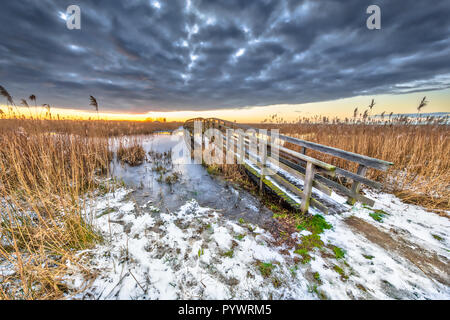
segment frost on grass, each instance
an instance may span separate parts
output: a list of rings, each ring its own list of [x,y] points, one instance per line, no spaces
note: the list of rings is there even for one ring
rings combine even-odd
[[[80,254],[89,273],[83,273],[80,269],[72,268],[72,274],[66,278],[70,288],[82,290],[73,298],[96,299],[289,299],[310,299],[315,297],[308,290],[308,285],[301,272],[291,273],[290,257],[283,256],[276,247],[270,245],[271,235],[260,228],[248,224],[242,225],[229,221],[219,214],[208,208],[200,207],[195,200],[188,201],[176,212],[155,214],[154,210],[143,208],[137,209],[133,202],[122,201],[128,191],[121,189],[116,192],[115,196],[107,195],[96,206],[95,211],[102,212],[107,208],[113,208],[95,220],[95,224],[102,232],[105,242],[92,250],[84,251]]]

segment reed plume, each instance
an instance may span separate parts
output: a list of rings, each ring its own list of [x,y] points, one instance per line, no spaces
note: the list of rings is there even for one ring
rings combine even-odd
[[[90,98],[90,105],[94,107],[97,113],[98,118],[99,120],[99,110],[98,103],[96,99],[96,98],[91,95]]]

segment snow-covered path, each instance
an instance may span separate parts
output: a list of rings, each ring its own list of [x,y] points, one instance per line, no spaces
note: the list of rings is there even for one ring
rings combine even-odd
[[[429,276],[408,259],[373,242],[349,225],[348,219],[358,219],[383,231],[394,230],[401,233],[408,229],[415,232],[407,239],[436,254],[447,266],[448,258],[448,220],[413,206],[404,205],[397,199],[389,195],[379,195],[378,209],[392,209],[384,222],[377,222],[369,216],[370,210],[362,207],[356,207],[341,216],[327,216],[326,220],[334,227],[321,234],[322,242],[343,248],[345,257],[337,259],[325,248],[316,249],[311,253],[312,259],[308,264],[296,263],[294,250],[276,246],[270,233],[244,221],[232,221],[212,209],[199,206],[195,200],[188,201],[176,212],[162,213],[150,203],[140,208],[126,196],[132,191],[122,188],[113,193],[107,194],[96,203],[95,212],[103,212],[108,208],[109,213],[95,220],[104,235],[105,243],[92,250],[81,252],[85,263],[97,276],[88,289],[78,294],[73,298],[118,299],[314,299],[318,298],[349,299],[448,299],[450,295],[448,284],[448,270],[442,270],[442,279],[446,279],[447,285]],[[74,288],[82,288],[84,280],[81,274],[75,270],[67,280]],[[291,235],[301,241],[301,236],[309,233],[305,231]],[[441,241],[433,237],[434,233],[441,234]],[[422,224],[422,219],[427,219],[427,225]]]
[[[118,209],[112,214],[103,216],[96,221],[104,233],[107,242],[91,251],[82,252],[87,265],[99,272],[97,278],[89,289],[74,298],[127,299],[259,299],[313,298],[301,273],[294,274],[289,269],[289,265],[277,249],[270,246],[271,235],[261,229],[244,223],[235,223],[223,218],[220,214],[208,208],[200,207],[195,200],[189,201],[176,212],[170,213],[160,213],[157,218],[151,215],[157,210],[150,204],[137,212],[132,202],[122,202],[123,197],[128,193],[125,189],[119,189],[114,196],[108,194],[96,208],[100,210],[105,207]],[[75,287],[81,286],[83,280],[80,273],[69,277]],[[264,263],[270,263],[269,269],[273,268],[271,275],[263,276],[259,270],[265,267]]]

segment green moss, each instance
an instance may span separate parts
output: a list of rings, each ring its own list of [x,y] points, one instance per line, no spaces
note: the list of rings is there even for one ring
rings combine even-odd
[[[308,254],[308,250],[304,249],[297,249],[293,252],[295,253],[304,256],[302,255],[306,255]]]
[[[324,244],[319,235],[315,234],[311,234],[311,235],[301,237],[301,244],[298,245],[302,247],[300,248],[308,249],[308,251],[314,248],[315,247],[319,248],[323,247]]]
[[[318,214],[319,215],[313,215],[315,216],[305,218],[302,222],[297,225],[297,229],[300,230],[307,230],[313,233],[314,234],[318,234],[323,233],[324,230],[333,228],[332,227],[332,225],[328,223],[327,222],[323,216]]]
[[[220,172],[220,170],[218,166],[214,165],[208,165],[206,169],[209,174],[212,175],[218,175]]]
[[[309,254],[308,250],[304,249],[298,249],[293,252],[295,253],[302,256],[302,258],[301,263],[304,264],[309,263],[311,260],[311,256]]]
[[[234,237],[237,238],[235,239],[242,240],[245,236],[245,234],[240,234]]]
[[[285,231],[280,231],[280,236],[283,240],[287,240],[289,238],[289,234]]]
[[[343,269],[337,265],[334,265],[333,268],[334,271],[336,272],[340,275],[342,280],[344,280],[348,279],[348,277],[345,273]]]
[[[375,213],[369,213],[369,216],[373,218],[376,221],[382,223],[383,221],[383,215]]]
[[[373,212],[369,213],[369,216],[373,218],[376,221],[381,223],[383,222],[383,218],[387,215],[389,215],[388,213],[382,210],[378,209],[379,210],[374,210]]]
[[[278,218],[286,218],[288,215],[285,213],[274,213],[273,216],[273,218],[277,219]]]
[[[262,201],[267,208],[269,208],[273,213],[274,211],[273,218],[286,218],[293,212],[286,209],[278,202],[270,197],[265,197]]]
[[[272,272],[275,267],[275,265],[268,263],[260,262],[258,265],[259,270],[261,274],[265,277],[269,277],[272,273]]]
[[[432,233],[433,238],[434,238],[439,241],[443,241],[444,239],[441,237],[437,235],[433,234]]]
[[[317,285],[315,284],[311,286],[308,286],[308,292],[311,293],[317,293]]]
[[[296,271],[297,273],[298,267],[296,266],[292,267],[289,269],[289,270],[294,278],[296,275]]]
[[[313,276],[315,280],[319,281],[320,282],[321,281],[320,274],[317,272],[315,272]]]
[[[375,256],[367,255],[363,255],[364,258],[370,260],[372,260],[374,257]]]
[[[228,252],[223,253],[223,257],[224,256],[231,258],[232,258],[234,254],[234,250],[230,249],[232,250],[226,251]]]
[[[337,259],[341,259],[344,258],[345,254],[345,250],[343,250],[343,249],[336,246],[333,246],[333,251],[335,255],[336,260]]]
[[[305,264],[311,261],[311,257],[309,253],[313,248],[319,248],[323,247],[324,244],[319,235],[315,234],[311,234],[313,235],[303,236],[301,238],[301,243],[297,244],[294,253],[298,254],[302,256],[302,258],[301,263]]]
[[[327,299],[327,296],[322,292],[318,290],[318,288],[317,284],[315,284],[311,286],[308,286],[308,292],[311,293],[315,293],[320,299],[325,300]]]

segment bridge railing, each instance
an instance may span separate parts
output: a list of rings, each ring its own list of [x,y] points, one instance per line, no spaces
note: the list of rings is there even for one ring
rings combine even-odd
[[[256,130],[255,127],[215,118],[195,118],[185,122],[184,127],[189,130],[193,142],[194,121],[202,121],[202,133],[209,128],[219,129],[223,134],[224,146],[229,142],[233,142],[232,147],[241,144],[242,150],[229,149],[225,150],[232,153],[259,182],[261,191],[264,185],[269,188],[291,205],[304,213],[308,211],[310,205],[327,214],[329,209],[320,193],[330,196],[333,190],[347,197],[350,204],[361,202],[370,206],[374,206],[374,201],[359,193],[362,184],[377,189],[381,188],[381,184],[365,177],[368,168],[386,171],[393,163],[373,158],[320,144],[283,135],[275,136],[282,143],[278,143],[278,161],[274,161],[270,154],[270,147],[267,148],[268,154],[258,146],[258,153],[252,152],[250,145],[251,135],[244,133],[241,138],[236,134],[227,137],[226,129]],[[306,154],[308,149],[313,150],[349,161],[356,162],[358,166],[356,173],[338,167],[319,160]],[[353,181],[349,188],[332,178],[336,176],[341,176]],[[284,146],[283,141],[301,147],[300,153]],[[270,132],[265,135],[266,141],[270,141],[271,137]],[[272,170],[270,176],[266,175],[267,170]],[[248,156],[248,161],[242,161],[244,156]]]

